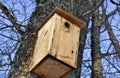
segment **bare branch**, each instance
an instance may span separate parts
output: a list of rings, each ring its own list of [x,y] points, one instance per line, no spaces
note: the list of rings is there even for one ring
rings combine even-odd
[[[7,36],[3,34],[0,34],[0,35],[9,39],[15,41],[19,42],[19,41]]]
[[[8,27],[4,27],[0,28],[0,30],[1,30],[12,27],[13,26],[6,26]]]
[[[103,4],[104,0],[102,0],[97,6],[90,10],[89,10],[82,15],[83,17],[91,13],[97,9]]]
[[[120,54],[120,52],[111,52],[113,53],[108,52],[106,53],[102,53],[101,56],[102,58],[113,55]]]
[[[119,42],[115,36],[113,32],[112,28],[108,21],[106,19],[106,22],[104,23],[110,37],[111,42],[113,43],[114,47],[117,52],[120,52],[120,47]]]
[[[110,0],[110,2],[116,5],[120,5],[120,3],[115,2],[114,0]]]
[[[106,58],[105,58],[109,64],[111,64],[120,74],[120,70],[112,63]]]
[[[118,11],[118,8],[117,7],[107,15],[107,19],[108,18],[113,15]]]
[[[0,2],[0,8],[8,18],[12,23],[16,29],[19,33],[19,34],[23,35],[21,34],[25,34],[24,33],[20,27],[20,26],[16,21],[12,14],[10,12],[7,7]]]

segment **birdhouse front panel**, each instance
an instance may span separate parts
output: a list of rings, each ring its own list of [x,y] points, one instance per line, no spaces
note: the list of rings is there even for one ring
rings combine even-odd
[[[54,27],[55,25],[53,36],[51,48],[50,53],[52,55],[58,59],[70,65],[75,68],[77,67],[77,61],[76,63],[77,59],[78,51],[79,40],[80,28],[74,24],[73,24],[69,21],[62,17],[57,14],[53,15],[55,16],[55,23]]]

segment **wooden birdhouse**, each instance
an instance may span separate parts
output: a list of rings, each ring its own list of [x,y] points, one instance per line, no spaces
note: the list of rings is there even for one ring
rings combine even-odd
[[[38,36],[35,47],[32,61],[30,65],[30,70],[31,72],[43,77],[44,78],[61,78],[63,77],[74,69],[77,68],[77,61],[78,51],[79,41],[80,29],[85,26],[85,23],[79,19],[68,13],[59,8],[55,8],[52,12],[43,22],[40,27],[38,32]]]

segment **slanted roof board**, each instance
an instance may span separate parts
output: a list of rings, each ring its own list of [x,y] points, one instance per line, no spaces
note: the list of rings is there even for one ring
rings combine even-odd
[[[76,17],[71,14],[70,14],[58,7],[57,7],[47,16],[49,17],[46,17],[39,27],[38,30],[40,30],[49,19],[56,13],[67,20],[74,24],[80,28],[82,28],[87,24],[85,22],[80,19]]]

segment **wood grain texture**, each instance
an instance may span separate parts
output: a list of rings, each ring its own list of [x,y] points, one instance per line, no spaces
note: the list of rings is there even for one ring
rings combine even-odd
[[[30,65],[30,71],[34,66],[35,68],[35,64],[36,66],[46,55],[47,57],[47,55],[50,51],[51,44],[53,35],[54,25],[53,26],[54,22],[53,18],[52,18],[48,21],[52,21],[53,22],[48,22],[43,26],[45,27],[41,27],[43,28],[38,32],[38,37],[35,47],[34,51],[33,60],[34,64]]]
[[[58,59],[59,59],[72,66],[76,68],[77,67],[77,63],[76,63],[78,52],[78,48],[79,38],[80,28],[73,24],[69,21],[62,17],[57,14],[55,14],[55,29],[53,34],[54,34],[53,36],[50,54],[57,58]],[[65,23],[68,23],[69,25],[68,29],[65,25]]]
[[[33,68],[35,69],[31,71],[34,71],[34,73],[44,78],[63,78],[64,76],[65,75],[71,72],[74,68],[73,68],[68,65],[64,63],[49,55],[45,57],[36,67],[37,68]]]

